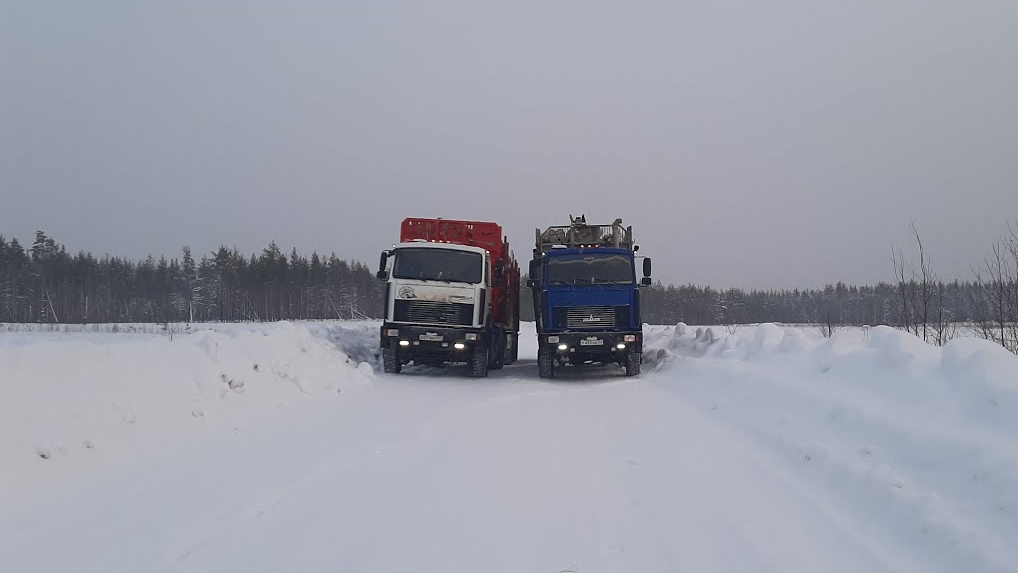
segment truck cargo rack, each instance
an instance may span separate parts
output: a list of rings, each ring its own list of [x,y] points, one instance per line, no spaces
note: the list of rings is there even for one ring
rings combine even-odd
[[[488,250],[494,260],[505,257],[512,259],[512,254],[509,248],[508,238],[502,238],[502,226],[494,222],[435,219],[416,217],[408,217],[401,223],[400,242],[430,242],[449,243],[480,247]]]
[[[542,232],[539,228],[535,230],[535,254],[544,253],[553,248],[572,247],[606,247],[634,249],[632,227],[623,227],[621,217],[609,225],[587,224],[585,220],[585,215],[573,218],[570,214],[571,225],[550,226]]]

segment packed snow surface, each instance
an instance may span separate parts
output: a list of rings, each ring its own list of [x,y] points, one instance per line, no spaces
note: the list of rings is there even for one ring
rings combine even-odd
[[[893,328],[842,329],[826,340],[814,329],[767,324],[735,330],[648,325],[642,376],[627,379],[617,367],[557,369],[552,381],[537,377],[534,325],[524,325],[520,361],[481,380],[468,378],[464,368],[409,367],[400,375],[381,374],[376,353],[377,322],[191,326],[186,329],[91,332],[0,332],[0,562],[4,571],[37,572],[492,572],[772,571],[776,572],[1015,571],[1018,551],[1018,358],[982,340],[956,339],[941,350]]]

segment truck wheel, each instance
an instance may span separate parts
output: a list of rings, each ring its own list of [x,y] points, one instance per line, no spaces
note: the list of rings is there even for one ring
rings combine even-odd
[[[488,370],[496,370],[501,369],[506,362],[505,360],[507,339],[502,328],[496,327],[493,331],[489,342],[490,348]]]
[[[487,377],[489,367],[488,356],[488,341],[477,342],[473,347],[470,362],[472,378],[482,378]]]
[[[539,349],[538,358],[539,376],[542,378],[554,378],[554,369],[553,352],[551,348],[543,347]]]
[[[398,350],[390,347],[390,348],[382,348],[383,368],[385,373],[396,374],[400,373],[402,365]]]
[[[509,365],[513,363],[513,351],[515,348],[515,341],[512,334],[508,334],[504,336],[506,340],[505,346],[502,353],[503,358],[502,361],[505,365]]]
[[[625,375],[630,376],[639,375],[641,367],[642,357],[641,353],[634,352],[628,354],[625,367]]]
[[[500,343],[496,343],[493,339],[490,343],[495,343],[495,348],[493,350],[490,354],[489,370],[497,370],[502,368],[505,363],[505,340],[503,336]]]

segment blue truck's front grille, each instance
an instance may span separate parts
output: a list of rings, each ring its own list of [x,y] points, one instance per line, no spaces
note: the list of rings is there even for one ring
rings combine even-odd
[[[572,329],[598,328],[615,327],[615,311],[614,307],[608,306],[583,306],[581,307],[574,307],[566,309],[566,327]]]
[[[595,330],[602,329],[629,328],[630,310],[628,304],[619,306],[586,306],[566,307],[562,306],[554,307],[552,311],[553,323],[554,328],[568,329],[572,330],[581,329]]]

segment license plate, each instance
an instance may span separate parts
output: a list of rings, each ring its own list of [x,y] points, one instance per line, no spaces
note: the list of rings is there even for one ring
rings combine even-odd
[[[604,341],[601,339],[591,339],[580,339],[580,346],[599,346],[604,344]]]
[[[418,338],[423,341],[442,341],[443,337],[441,335],[421,334]]]

